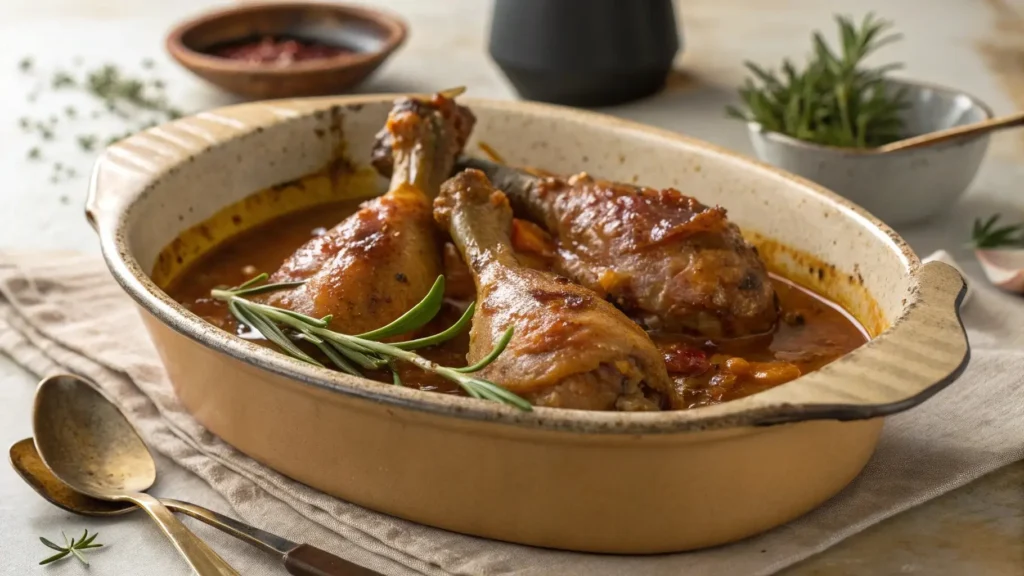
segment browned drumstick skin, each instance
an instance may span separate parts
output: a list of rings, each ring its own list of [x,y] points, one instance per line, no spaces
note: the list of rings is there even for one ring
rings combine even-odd
[[[660,190],[599,180],[582,173],[568,178],[536,176],[523,171],[479,159],[463,157],[457,165],[482,169],[497,186],[508,194],[517,215],[542,225],[554,236],[558,245],[556,264],[560,272],[609,299],[648,330],[685,334],[709,338],[731,338],[766,333],[774,328],[778,314],[776,296],[765,266],[754,248],[744,240],[739,229],[727,219],[724,208],[710,207],[674,189]]]
[[[356,334],[384,326],[421,301],[442,271],[440,238],[433,221],[431,202],[463,146],[474,121],[471,113],[445,96],[437,95],[428,100],[404,98],[396,102],[374,149],[378,163],[391,172],[391,184],[388,193],[363,204],[358,211],[321,236],[309,241],[284,262],[271,278],[273,282],[305,280],[305,284],[294,289],[268,294],[265,298],[268,303],[317,317],[332,315],[331,328],[345,333]],[[389,151],[389,162],[383,160],[384,150]]]
[[[477,291],[477,305],[472,324],[468,360],[471,364],[485,357],[509,326],[515,330],[507,349],[478,374],[541,406],[595,410],[654,410],[672,405],[674,390],[661,355],[647,334],[615,307],[590,290],[550,273],[522,266],[511,245],[512,210],[505,195],[491,186],[483,172],[468,169],[445,182],[434,204],[434,216],[441,228],[447,229],[471,271]]]

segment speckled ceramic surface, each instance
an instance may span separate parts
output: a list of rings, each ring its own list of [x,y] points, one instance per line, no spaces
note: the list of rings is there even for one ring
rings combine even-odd
[[[474,142],[486,142],[510,161],[562,172],[586,171],[612,179],[675,187],[723,207],[760,247],[770,267],[841,302],[876,336],[871,342],[823,369],[766,392],[721,405],[689,411],[636,414],[540,409],[526,413],[492,403],[384,385],[303,364],[210,327],[169,299],[150,278],[161,253],[182,232],[253,193],[314,173],[335,160],[340,147],[355,166],[367,163],[373,135],[383,123],[394,96],[365,96],[261,103],[225,108],[152,129],[109,148],[94,171],[87,213],[99,232],[105,257],[115,277],[138,302],[181,401],[207,428],[258,460],[323,491],[404,518],[476,535],[557,548],[624,553],[663,552],[719,544],[765,530],[807,512],[850,482],[871,455],[885,415],[912,407],[952,381],[967,362],[968,348],[956,310],[964,285],[958,272],[940,262],[923,266],[899,237],[866,213],[812,184],[722,150],[674,134],[594,114],[545,105],[464,99],[478,117]]]
[[[749,124],[751,142],[759,158],[769,163],[812,180],[852,201],[890,225],[898,225],[924,221],[950,208],[972,182],[988,147],[989,135],[963,138],[915,149],[885,153],[820,146],[800,141],[781,134],[765,131],[756,123]],[[972,96],[950,89],[905,81],[893,82],[894,86],[903,87],[910,106],[903,114],[907,134],[916,135],[993,118],[993,114],[987,106]]]

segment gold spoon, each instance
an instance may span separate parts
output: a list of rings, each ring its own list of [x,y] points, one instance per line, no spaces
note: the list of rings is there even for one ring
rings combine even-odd
[[[151,454],[129,422],[117,408],[85,381],[73,375],[58,375],[43,380],[37,389],[33,411],[33,425],[36,447],[43,461],[56,477],[75,490],[98,499],[114,502],[132,502],[147,512],[184,557],[193,570],[202,576],[238,576],[237,572],[185,526],[156,498],[144,493],[156,480],[156,466]]]
[[[927,146],[951,139],[982,134],[1012,127],[1024,125],[1024,112],[1009,115],[937,131],[893,142],[874,149],[874,152],[884,153]]]
[[[281,557],[288,572],[297,576],[381,576],[377,573],[307,544],[298,544],[199,506],[178,500],[160,499],[161,503],[173,511],[185,514],[257,547]],[[9,451],[10,461],[16,472],[44,499],[64,510],[81,515],[105,517],[120,515],[134,511],[137,507],[129,502],[111,502],[97,499],[75,491],[53,475],[41,459],[30,437],[12,445]]]

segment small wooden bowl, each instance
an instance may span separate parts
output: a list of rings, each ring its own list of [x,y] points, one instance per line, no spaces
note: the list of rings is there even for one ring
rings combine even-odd
[[[245,98],[264,99],[337,94],[353,88],[380,66],[405,40],[408,26],[399,18],[379,11],[339,4],[277,2],[250,4],[207,13],[178,25],[167,37],[166,47],[171,56],[190,71],[225,90]],[[353,52],[330,57],[299,61],[286,65],[253,63],[215,56],[205,52],[219,44],[266,35],[286,35],[351,48]]]

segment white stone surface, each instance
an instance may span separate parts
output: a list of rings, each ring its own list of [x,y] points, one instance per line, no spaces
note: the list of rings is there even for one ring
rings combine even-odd
[[[734,99],[734,86],[742,79],[744,58],[772,65],[785,56],[800,58],[808,51],[810,31],[818,27],[831,36],[833,12],[860,15],[871,10],[896,21],[905,41],[887,48],[880,58],[905,62],[907,77],[963,88],[990,104],[999,114],[1014,110],[1012,71],[994,69],[979,43],[1014,43],[1013,28],[1024,38],[1024,2],[952,0],[829,0],[689,0],[677,6],[685,42],[678,73],[663,94],[606,112],[671,129],[749,154],[744,126],[724,118],[723,104]],[[45,154],[75,168],[79,178],[50,185],[50,162],[28,162],[25,154],[36,142],[18,128],[18,118],[58,116],[69,103],[84,109],[86,100],[45,91],[35,104],[25,98],[32,88],[16,68],[22,56],[31,55],[39,68],[69,67],[76,55],[89,67],[111,60],[127,70],[138,70],[142,58],[154,58],[175,102],[188,111],[219,106],[233,101],[176,66],[163,52],[163,37],[175,21],[218,3],[199,0],[0,0],[0,221],[0,248],[57,248],[97,251],[96,240],[81,214],[91,157],[78,149],[74,137],[66,134],[43,148]],[[366,92],[423,91],[466,85],[475,97],[514,98],[513,93],[485,52],[490,3],[482,0],[379,0],[373,3],[403,15],[411,25],[410,41],[360,90]],[[97,527],[110,548],[97,552],[88,573],[99,575],[141,574],[139,557],[153,561],[174,555],[154,527],[142,516],[102,521],[79,519],[45,504],[7,468],[0,468],[0,574],[20,574],[48,553],[36,536],[58,537],[62,527],[70,533]],[[1024,215],[1020,182],[1024,181],[1024,139],[1019,132],[996,135],[988,157],[969,194],[945,217],[926,226],[901,231],[921,255],[945,248],[977,283],[985,281],[970,253],[962,248],[973,218],[1002,210],[1015,220]],[[18,368],[0,357],[0,444],[6,446],[31,434],[29,414],[34,383]],[[246,574],[285,574],[265,556],[200,527],[206,537]],[[176,487],[200,481],[163,461],[157,494],[173,494]],[[969,559],[952,567],[937,566],[927,573],[979,573],[985,566]],[[53,574],[83,574],[85,568],[70,560],[44,570]],[[201,503],[230,513],[218,495],[209,490]],[[891,565],[867,556],[860,565],[872,573]],[[89,129],[113,132],[124,129],[112,124]],[[909,560],[909,571],[917,571],[926,560]],[[1023,64],[1015,82],[1024,82]]]

